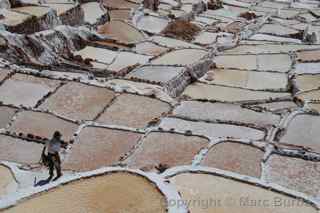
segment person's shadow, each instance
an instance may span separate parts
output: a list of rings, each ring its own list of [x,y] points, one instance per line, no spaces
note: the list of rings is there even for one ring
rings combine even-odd
[[[51,180],[51,178],[46,178],[48,179],[40,180],[37,182],[36,181],[35,179],[34,187],[44,186],[44,185],[48,184]]]

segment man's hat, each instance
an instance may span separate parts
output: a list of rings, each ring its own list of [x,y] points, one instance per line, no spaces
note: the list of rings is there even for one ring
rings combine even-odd
[[[53,135],[53,137],[57,138],[62,136],[62,135],[59,131],[55,131]]]

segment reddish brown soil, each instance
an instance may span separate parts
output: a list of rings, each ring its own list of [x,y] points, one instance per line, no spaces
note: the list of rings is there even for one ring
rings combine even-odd
[[[182,20],[179,20],[172,22],[161,32],[166,36],[171,37],[188,41],[191,41],[194,37],[201,29],[197,26],[187,21]]]

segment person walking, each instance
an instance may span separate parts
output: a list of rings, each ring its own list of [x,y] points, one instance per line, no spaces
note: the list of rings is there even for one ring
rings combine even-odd
[[[58,179],[62,176],[61,167],[61,161],[59,153],[61,149],[61,147],[63,147],[65,143],[61,140],[62,135],[59,131],[55,131],[52,138],[46,142],[42,158],[43,163],[48,166],[49,170],[49,176],[48,181],[49,181],[53,178],[54,174],[54,170],[56,170],[57,176],[52,180],[54,181]]]

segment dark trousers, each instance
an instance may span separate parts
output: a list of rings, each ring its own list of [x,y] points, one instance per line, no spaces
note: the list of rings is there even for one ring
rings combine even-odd
[[[50,177],[53,177],[54,173],[54,169],[56,169],[57,175],[57,176],[61,176],[62,175],[61,170],[61,162],[59,154],[60,153],[56,153],[52,154],[53,153],[48,153],[48,161],[49,173]]]

